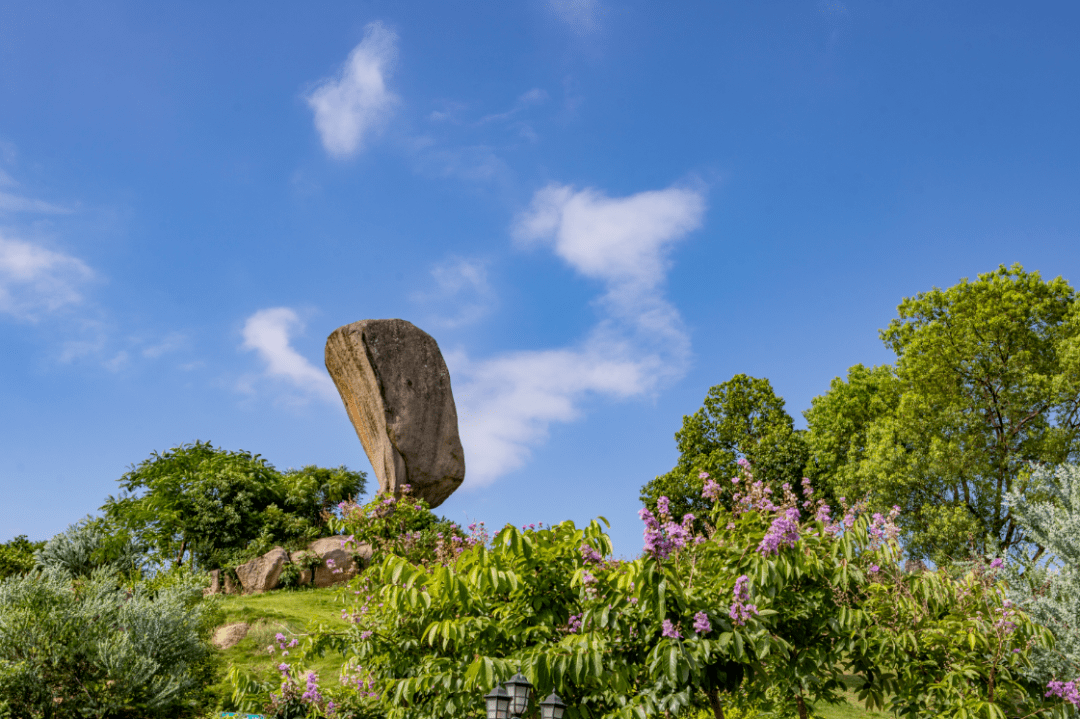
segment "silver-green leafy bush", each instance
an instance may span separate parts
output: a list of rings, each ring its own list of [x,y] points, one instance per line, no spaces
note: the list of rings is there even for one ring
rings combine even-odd
[[[54,566],[42,571],[0,581],[0,717],[30,718],[182,716],[196,711],[197,700],[212,671],[211,652],[207,639],[212,605],[202,600],[194,580],[153,590],[138,582],[133,590],[123,589],[115,569],[101,568],[80,579]]]
[[[1032,677],[1042,682],[1072,680],[1080,676],[1080,465],[1063,464],[1054,469],[1045,466],[1035,469],[1024,492],[1018,487],[1006,497],[1010,511],[1027,532],[1031,542],[1044,550],[1038,561],[1010,571],[1013,600],[1020,604],[1034,620],[1050,629],[1056,638],[1054,648],[1036,650],[1033,657]]]

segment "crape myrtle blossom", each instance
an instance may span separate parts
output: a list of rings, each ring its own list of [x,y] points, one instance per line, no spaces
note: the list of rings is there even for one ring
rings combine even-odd
[[[695,614],[694,619],[693,630],[698,634],[708,634],[712,629],[711,624],[706,613],[704,611],[700,611]]]
[[[746,575],[741,575],[736,581],[733,592],[733,602],[729,610],[729,615],[736,625],[740,626],[744,626],[749,618],[759,613],[757,606],[753,604],[749,604],[749,577]]]
[[[674,552],[685,547],[688,540],[692,535],[692,527],[695,519],[694,515],[689,513],[684,516],[681,524],[674,522],[668,513],[669,502],[667,497],[660,497],[657,503],[661,514],[660,520],[646,508],[639,509],[639,515],[645,524],[643,535],[645,541],[644,548],[645,552],[659,561],[663,561]]]
[[[681,639],[682,637],[678,627],[673,624],[670,620],[664,618],[662,625],[662,636],[674,639]]]
[[[798,508],[789,507],[783,515],[775,518],[766,534],[757,547],[757,551],[765,556],[777,553],[782,545],[793,548],[799,539],[799,528],[798,524],[800,516]]]
[[[1075,708],[1080,709],[1080,691],[1077,687],[1077,680],[1067,682],[1051,681],[1047,686],[1048,690],[1045,694],[1046,697],[1057,697],[1065,700],[1072,704]]]

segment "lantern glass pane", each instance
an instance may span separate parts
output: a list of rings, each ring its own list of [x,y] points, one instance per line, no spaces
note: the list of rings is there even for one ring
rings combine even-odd
[[[541,710],[541,715],[542,719],[562,719],[565,711],[565,703],[553,692],[540,704]]]
[[[527,709],[532,687],[527,678],[517,672],[505,685],[512,699],[511,703],[510,712],[512,716],[519,717],[523,715]]]
[[[509,709],[511,702],[510,696],[504,692],[498,697],[498,719],[509,719]]]

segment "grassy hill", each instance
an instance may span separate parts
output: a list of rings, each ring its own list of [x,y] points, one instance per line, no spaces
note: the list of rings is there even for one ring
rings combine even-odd
[[[247,635],[238,644],[222,652],[226,670],[233,666],[270,675],[282,660],[280,651],[269,654],[266,648],[274,643],[274,636],[278,633],[302,639],[303,635],[319,624],[331,628],[341,625],[340,617],[343,606],[339,599],[342,590],[338,588],[310,589],[276,591],[257,595],[227,595],[220,598],[221,625],[243,622],[249,625]],[[815,716],[825,719],[875,719],[884,715],[866,711],[857,703],[853,692],[848,692],[848,703],[834,706],[822,705],[816,708]],[[310,664],[307,668],[317,671],[325,682],[335,681],[344,660],[342,656],[327,656]],[[214,694],[224,701],[231,693],[231,687],[224,672],[221,681],[211,689]]]

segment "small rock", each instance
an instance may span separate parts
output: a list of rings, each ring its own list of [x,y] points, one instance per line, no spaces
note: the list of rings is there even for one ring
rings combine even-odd
[[[246,635],[249,629],[249,624],[242,622],[219,626],[215,631],[211,640],[212,644],[219,649],[224,650],[231,648],[240,642]]]
[[[413,496],[424,499],[434,509],[462,484],[465,474],[464,455],[458,432],[458,423],[448,370],[435,339],[410,323],[400,319],[359,321],[339,328],[328,337],[325,350],[325,363],[344,403],[348,414],[376,474],[382,491],[400,495],[405,485],[411,485]]]
[[[261,593],[275,588],[285,565],[289,560],[288,554],[282,547],[276,547],[265,554],[237,567],[236,573],[246,593]]]

